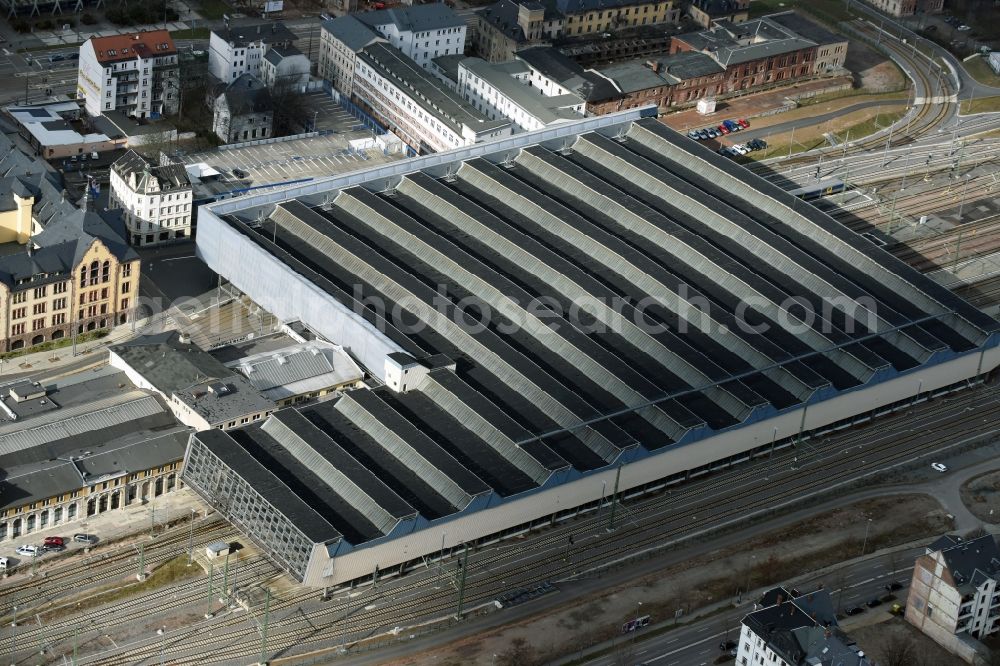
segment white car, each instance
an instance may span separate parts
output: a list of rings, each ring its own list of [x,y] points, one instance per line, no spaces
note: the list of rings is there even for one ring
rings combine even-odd
[[[971,30],[971,27],[967,25],[960,25],[957,29],[958,31],[965,32]]]
[[[23,556],[32,557],[37,556],[39,550],[37,546],[31,545],[21,545],[16,550],[17,554]]]
[[[948,471],[948,467],[941,463],[935,462],[930,465],[936,471],[943,473]]]
[[[731,148],[741,155],[745,155],[749,152],[747,148],[742,144],[735,144]]]

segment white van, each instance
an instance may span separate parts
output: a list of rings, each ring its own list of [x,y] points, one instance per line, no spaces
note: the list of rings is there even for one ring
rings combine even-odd
[[[0,572],[3,572],[7,570],[8,566],[8,558],[6,557],[0,557]]]

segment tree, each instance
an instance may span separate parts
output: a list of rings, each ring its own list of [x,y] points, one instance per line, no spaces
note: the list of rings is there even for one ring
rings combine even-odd
[[[524,638],[516,638],[511,641],[510,647],[497,655],[496,664],[499,666],[534,666],[538,662],[536,650]]]
[[[893,631],[883,642],[877,652],[879,656],[878,663],[882,666],[917,666],[921,661],[913,642],[900,631]]]

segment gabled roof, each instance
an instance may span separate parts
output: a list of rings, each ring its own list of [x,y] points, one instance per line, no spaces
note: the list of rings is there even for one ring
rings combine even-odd
[[[588,102],[596,102],[619,97],[620,93],[613,83],[592,70],[586,70],[570,58],[554,47],[538,46],[518,51],[514,57],[523,61],[546,77],[568,89]]]
[[[372,28],[358,19],[357,15],[350,14],[325,21],[321,24],[322,29],[353,51],[356,52],[376,41],[383,41],[382,37],[378,36]]]
[[[133,150],[129,151],[110,166],[128,184],[131,175],[135,174],[137,178],[135,191],[144,192],[148,191],[154,181],[159,191],[164,192],[191,187],[187,173],[182,164],[155,165],[151,162]]]
[[[250,113],[258,113],[273,110],[273,101],[269,91],[264,83],[250,73],[244,73],[226,87],[224,91],[219,97],[224,99],[231,114],[235,116]]]
[[[266,44],[281,43],[290,43],[296,40],[297,36],[282,23],[265,22],[261,23],[253,23],[242,25],[231,25],[227,28],[215,29],[211,32],[225,41],[237,46],[245,46],[253,42],[261,42]]]
[[[410,31],[418,32],[465,26],[465,20],[459,16],[449,7],[442,2],[428,4],[396,7],[377,11],[354,14],[363,23],[372,27],[384,26],[394,24],[400,32]]]
[[[175,55],[177,51],[169,32],[165,30],[151,31],[91,38],[90,40],[98,61],[103,64],[132,60],[137,57],[148,58],[169,55]]]
[[[958,589],[964,593],[978,587],[987,579],[1000,579],[1000,551],[995,540],[992,535],[985,535],[978,538],[966,540],[941,549],[940,553]]]

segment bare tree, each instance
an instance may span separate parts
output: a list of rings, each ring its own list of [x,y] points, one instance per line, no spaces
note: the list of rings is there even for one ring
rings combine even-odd
[[[882,643],[880,648],[876,651],[879,657],[878,662],[881,666],[918,666],[920,658],[913,642],[900,631],[893,631]]]

